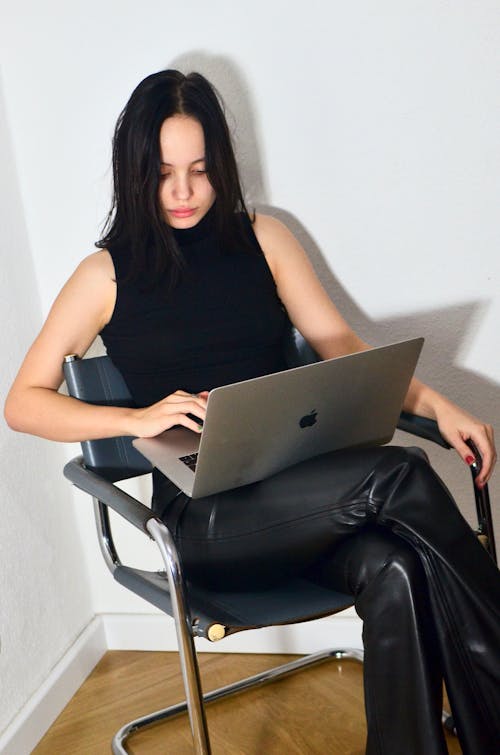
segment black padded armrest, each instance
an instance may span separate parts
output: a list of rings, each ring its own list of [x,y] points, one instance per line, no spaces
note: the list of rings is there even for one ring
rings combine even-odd
[[[78,488],[94,497],[111,508],[132,524],[150,537],[146,525],[154,516],[151,509],[90,470],[86,469],[82,456],[78,456],[66,464],[63,471],[65,477],[69,480]]]
[[[121,374],[108,356],[85,359],[81,360],[73,356],[66,358],[63,367],[69,395],[91,404],[125,407],[134,405],[127,386]],[[94,470],[100,475],[113,482],[151,472],[153,466],[132,446],[132,437],[117,437],[81,442],[86,467]]]
[[[430,419],[402,411],[397,425],[398,429],[431,441],[447,449],[451,448],[450,444],[443,438],[440,432],[436,421]]]

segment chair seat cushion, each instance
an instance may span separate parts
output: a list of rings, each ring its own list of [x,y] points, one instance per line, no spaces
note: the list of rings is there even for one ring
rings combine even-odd
[[[349,607],[354,603],[353,597],[327,588],[304,579],[294,579],[265,590],[239,592],[215,591],[188,584],[187,592],[191,619],[201,626],[219,623],[227,627],[229,633],[243,629],[280,624],[285,624],[327,616]],[[115,579],[121,584],[172,616],[172,610],[167,578],[163,572],[150,572],[119,565],[114,573]]]

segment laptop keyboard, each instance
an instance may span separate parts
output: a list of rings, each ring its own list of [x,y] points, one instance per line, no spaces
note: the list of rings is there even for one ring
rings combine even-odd
[[[193,471],[195,471],[198,457],[198,453],[194,453],[186,456],[180,457],[179,456],[179,460],[183,462],[185,464]]]

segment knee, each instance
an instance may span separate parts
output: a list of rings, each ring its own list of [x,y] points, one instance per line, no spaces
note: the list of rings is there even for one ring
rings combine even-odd
[[[418,554],[411,546],[395,536],[391,539],[384,536],[382,539],[369,538],[365,558],[358,568],[355,598],[355,609],[363,621],[363,637],[366,647],[372,639],[379,646],[381,642],[390,643],[403,635],[412,635],[416,626],[430,627],[432,621],[429,604],[429,597],[426,576]]]
[[[401,542],[388,552],[384,564],[375,577],[372,582],[380,581],[381,589],[387,589],[392,597],[396,602],[417,593],[421,592],[425,583],[425,576],[422,564],[416,551],[404,542]]]
[[[396,468],[404,466],[410,469],[423,470],[430,470],[430,464],[428,456],[422,448],[415,446],[384,446],[385,455],[382,458],[382,465]]]
[[[430,465],[425,452],[418,448],[389,446],[384,448],[385,452],[374,469],[370,481],[370,508],[375,515],[381,514],[380,523],[393,518],[392,514],[396,514],[399,519],[403,511],[407,511],[409,506],[414,509],[417,499],[419,507],[430,505],[435,506],[437,500],[445,488]]]
[[[384,593],[384,600],[399,600],[405,592],[409,594],[418,589],[424,577],[423,569],[418,555],[410,545],[397,536],[389,532],[378,532],[374,530],[367,530],[356,537],[359,541],[350,551],[345,562],[346,576],[351,592],[358,598],[362,595]]]
[[[413,463],[419,466],[423,465],[427,467],[430,466],[429,458],[426,452],[421,448],[417,446],[412,446],[410,447],[406,447],[406,451],[409,463]]]

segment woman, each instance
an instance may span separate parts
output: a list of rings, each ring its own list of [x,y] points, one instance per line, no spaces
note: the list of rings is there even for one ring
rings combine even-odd
[[[283,338],[290,319],[323,359],[369,348],[346,323],[323,290],[297,240],[277,220],[264,215],[248,218],[226,121],[214,90],[201,75],[167,70],[148,77],[135,90],[120,117],[114,137],[114,203],[100,250],[85,259],[61,291],[41,332],[24,361],[6,402],[6,418],[14,429],[65,442],[122,435],[153,436],[178,424],[200,433],[210,388],[284,369]],[[447,491],[418,450],[386,447],[332,453],[306,461],[257,484],[191,501],[155,470],[152,504],[176,535],[186,572],[192,580],[230,583],[242,590],[257,579],[264,585],[301,572],[355,594],[357,611],[364,620],[365,682],[369,753],[444,753],[446,748],[441,726],[441,687],[445,677],[464,753],[493,753],[500,738],[497,713],[500,708],[500,583],[498,571],[476,540]],[[99,332],[134,396],[135,408],[91,406],[58,393],[63,358],[66,353],[84,354]],[[492,429],[414,378],[404,404],[406,410],[436,419],[442,433],[468,465],[474,460],[465,441],[472,438],[483,458],[477,484],[482,487],[491,475],[496,458]]]

